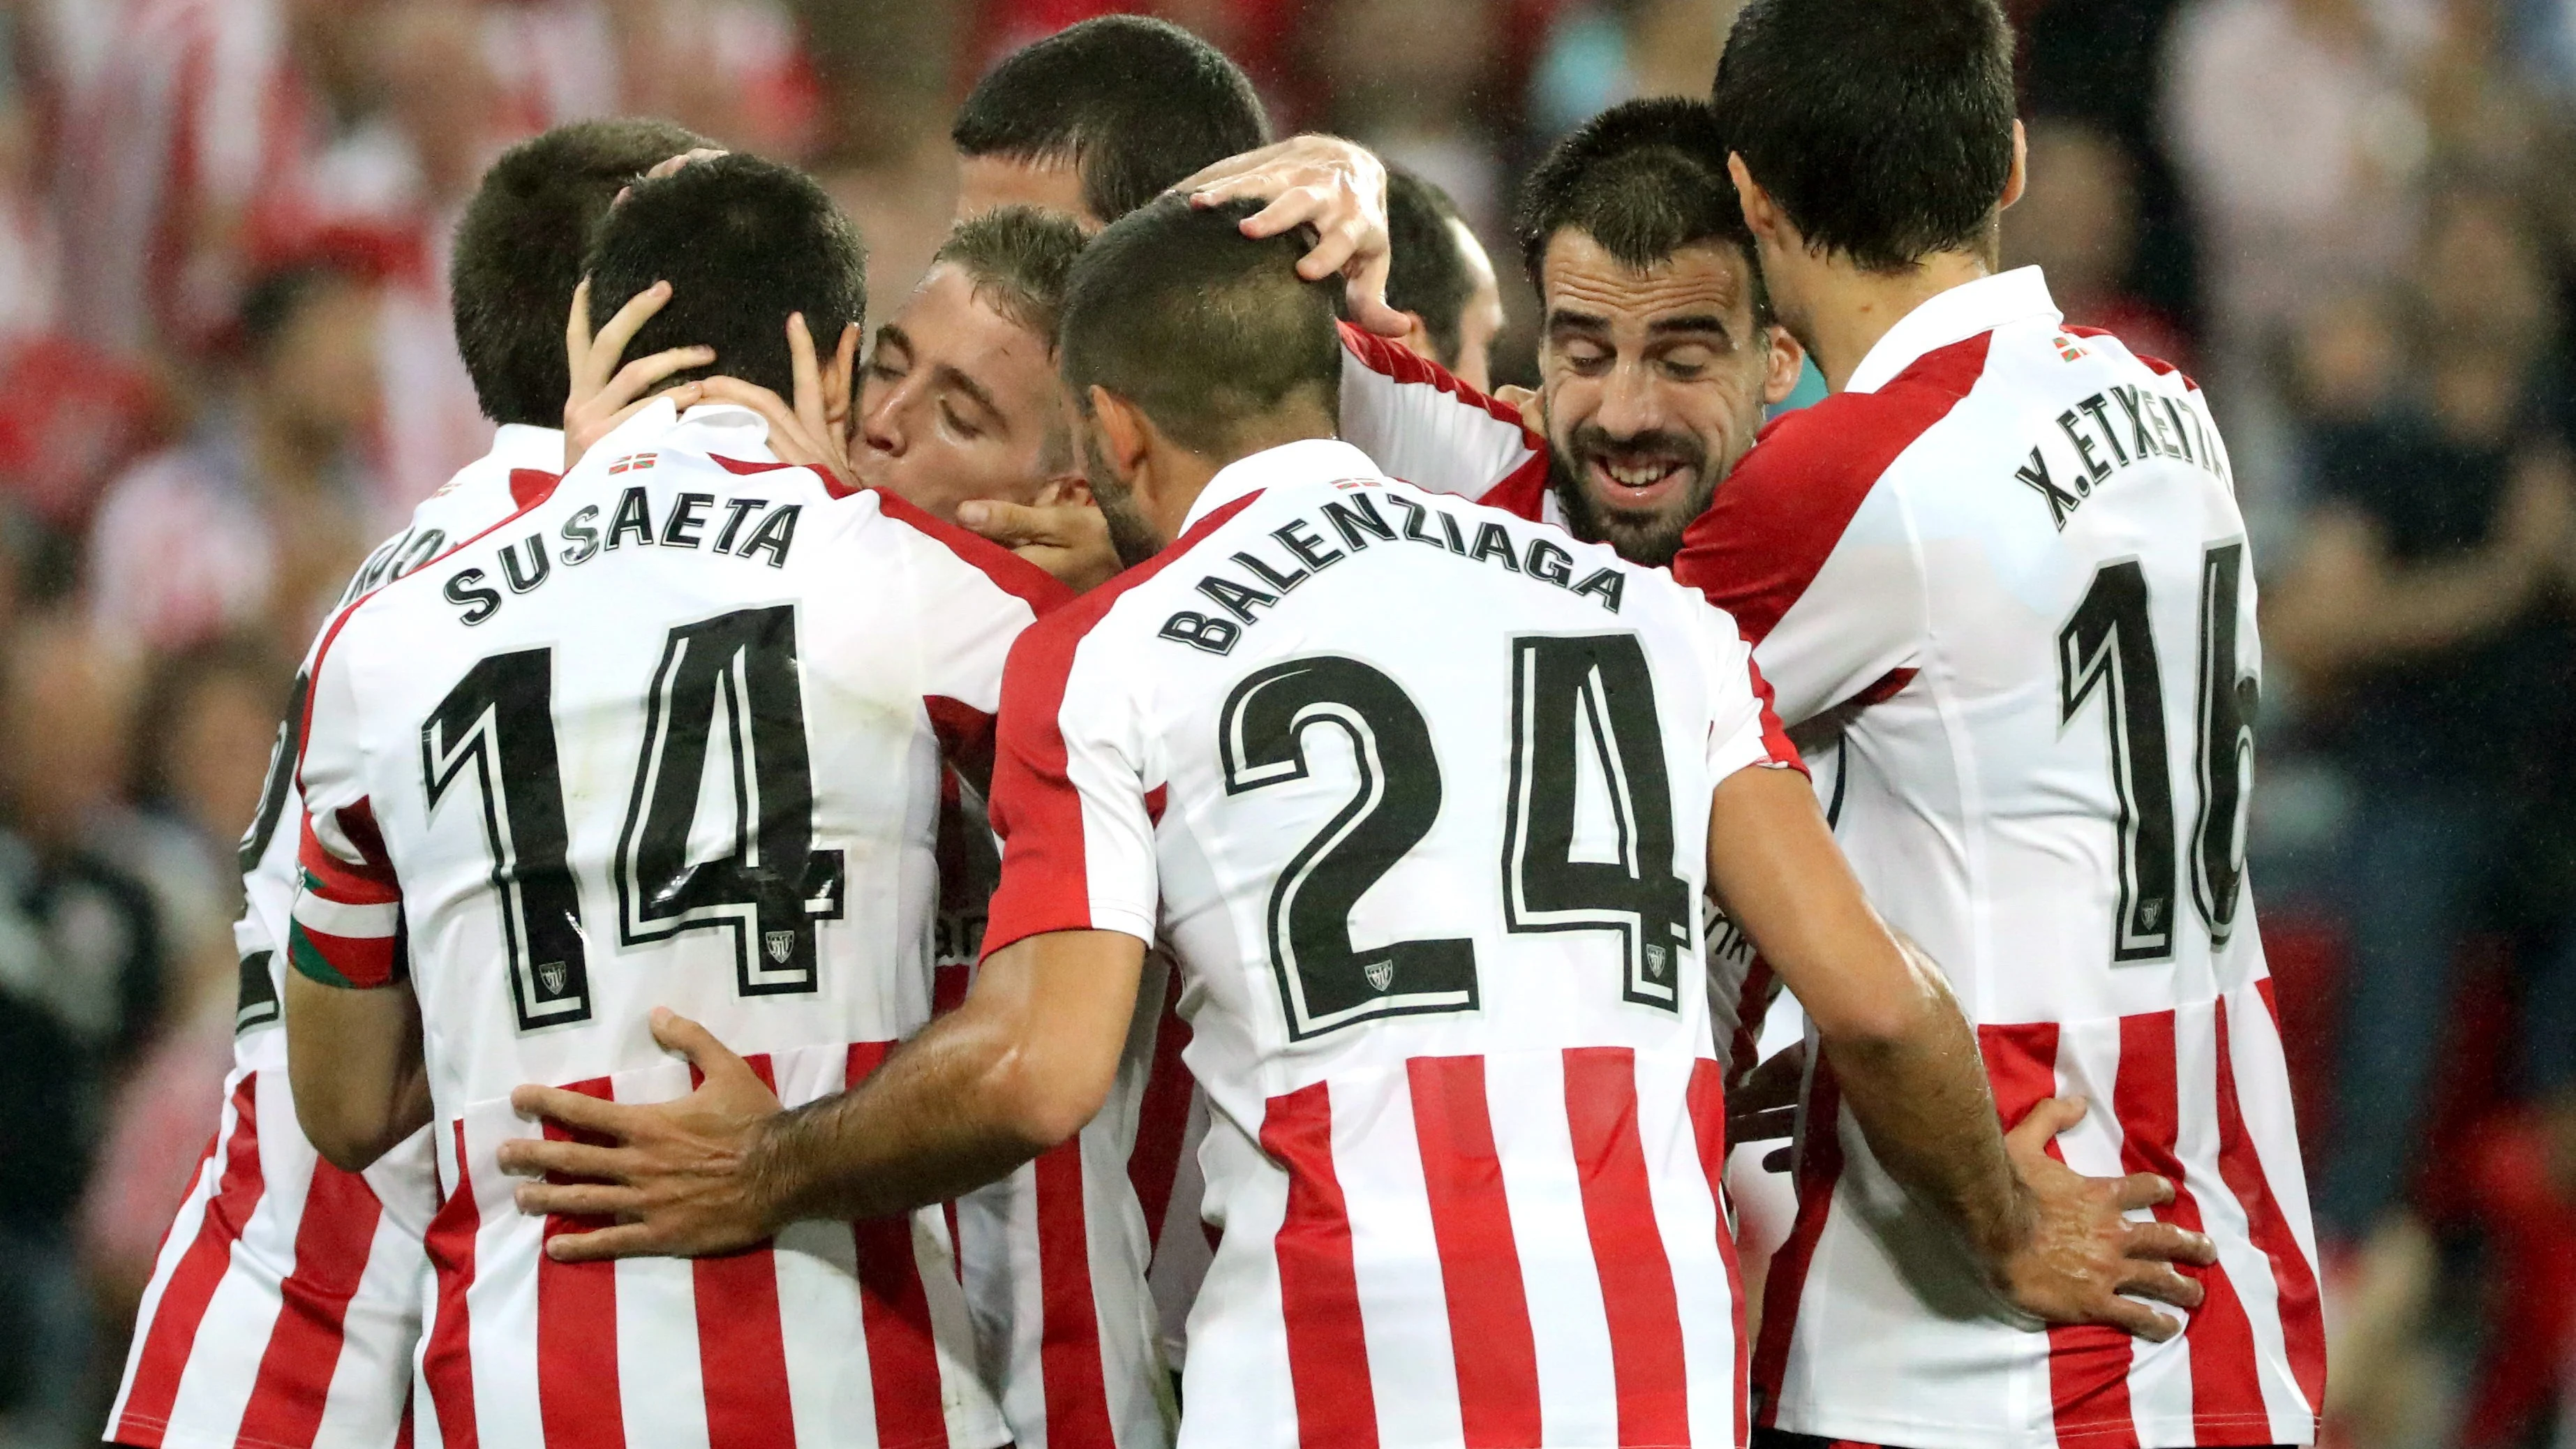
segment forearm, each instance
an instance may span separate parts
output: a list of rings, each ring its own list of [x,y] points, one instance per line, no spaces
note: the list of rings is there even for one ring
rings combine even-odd
[[[2029,1238],[2035,1211],[2006,1154],[1996,1108],[1974,1036],[1936,967],[1910,944],[1900,943],[1912,997],[1905,1010],[1889,1014],[1891,1029],[1862,1034],[1822,1032],[1824,1052],[1840,1094],[1881,1165],[1915,1197],[1951,1221],[1987,1262],[1999,1262]]]
[[[941,1018],[896,1052],[862,1086],[771,1118],[751,1140],[746,1165],[764,1215],[772,1227],[808,1219],[853,1220],[885,1216],[944,1201],[999,1178],[1055,1143],[1048,1124],[1031,1122],[1023,1109],[1025,1064],[1009,1033],[990,1022],[958,1012]]]
[[[324,986],[290,971],[286,996],[290,1079],[301,1129],[324,1158],[345,1171],[362,1171],[432,1119],[432,1104],[420,1045],[417,1006],[407,986],[360,991]]]

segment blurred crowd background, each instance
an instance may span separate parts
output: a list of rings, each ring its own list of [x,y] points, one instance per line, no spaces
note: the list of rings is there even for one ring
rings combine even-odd
[[[1105,8],[1150,9],[1218,42],[1257,79],[1277,127],[1351,134],[1444,186],[1499,257],[1517,176],[1558,133],[1618,99],[1707,89],[1728,0],[300,0],[0,0],[0,1446],[92,1440],[150,1261],[214,1121],[235,1010],[236,841],[258,807],[272,732],[296,660],[356,561],[488,438],[447,332],[448,226],[486,161],[512,140],[581,115],[648,112],[815,170],[858,220],[873,251],[871,312],[890,314],[943,234],[953,201],[950,107],[1006,49]],[[2568,1401],[2576,1302],[2576,564],[2576,308],[2576,0],[2017,0],[2031,187],[2003,228],[2007,262],[2041,262],[2064,310],[2200,375],[2230,436],[2265,593],[2266,686],[2252,850],[2334,1296],[2334,1436],[2356,1446],[2576,1444]],[[92,1383],[22,1382],[34,1334],[87,1334]],[[1532,381],[1528,286],[1509,272],[1499,380]]]

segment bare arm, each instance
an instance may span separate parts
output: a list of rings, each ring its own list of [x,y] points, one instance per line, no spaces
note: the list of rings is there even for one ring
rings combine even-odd
[[[609,1138],[613,1146],[522,1139],[502,1144],[501,1165],[515,1174],[551,1173],[590,1181],[529,1183],[517,1190],[521,1211],[614,1216],[617,1226],[551,1238],[548,1251],[559,1260],[718,1253],[755,1243],[795,1220],[873,1218],[943,1201],[997,1178],[1079,1131],[1107,1098],[1125,1042],[1140,980],[1144,943],[1120,933],[1076,930],[1029,937],[986,959],[964,1004],[920,1032],[859,1087],[783,1113],[748,1067],[694,1023],[657,1013],[656,1038],[691,1057],[706,1076],[699,1091],[677,1102],[628,1107],[546,1087],[521,1087],[512,1097],[519,1110]]]
[[[2342,669],[2437,650],[2492,632],[2520,615],[2567,550],[2572,487],[2567,462],[2555,452],[2534,452],[2521,458],[2493,538],[2478,549],[2445,560],[2405,565],[2392,557],[2374,522],[2347,507],[2327,507],[2312,517],[2296,564],[2265,603],[2265,637],[2283,663],[2313,680],[2326,680]]]
[[[344,989],[323,984],[291,969],[286,975],[285,1009],[290,1078],[300,1126],[323,1158],[344,1171],[360,1172],[431,1120],[431,1102],[422,1056],[418,1005],[408,982],[373,990]]]
[[[1863,898],[1802,777],[1783,771],[1748,767],[1726,778],[1712,795],[1708,856],[1710,886],[1731,918],[1751,936],[1814,1021],[1843,1097],[1883,1167],[1921,1201],[1956,1225],[2008,1300],[2046,1320],[2111,1322],[2152,1339],[2170,1338],[2180,1325],[2118,1295],[2134,1291],[2190,1308],[2199,1302],[2200,1288],[2174,1271],[2169,1260],[2209,1261],[2208,1240],[2159,1223],[2130,1223],[2121,1211],[2170,1200],[2171,1186],[2144,1174],[2114,1183],[2079,1177],[2044,1155],[2046,1138],[2064,1123],[2043,1109],[2008,1148],[1973,1034],[1935,964],[1888,929]]]

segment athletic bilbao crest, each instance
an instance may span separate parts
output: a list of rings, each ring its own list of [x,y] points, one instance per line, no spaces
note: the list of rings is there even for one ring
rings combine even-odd
[[[1387,991],[1391,984],[1393,972],[1393,961],[1391,956],[1368,961],[1364,966],[1364,973],[1370,985],[1379,992]]]
[[[566,963],[560,960],[542,963],[536,968],[541,986],[548,997],[558,997],[563,994],[568,975]]]
[[[792,929],[784,930],[772,930],[765,933],[766,950],[773,963],[783,965],[789,961],[794,949],[796,934]]]

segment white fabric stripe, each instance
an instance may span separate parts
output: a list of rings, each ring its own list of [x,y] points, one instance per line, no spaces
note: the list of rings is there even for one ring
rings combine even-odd
[[[628,1444],[668,1449],[706,1449],[709,1444],[692,1263],[664,1257],[618,1260],[615,1293],[617,1391]],[[677,1099],[692,1090],[687,1066],[673,1061],[615,1074],[608,1083],[612,1101],[653,1102]],[[541,1324],[541,1334],[577,1326]]]
[[[1166,1362],[1176,1370],[1184,1366],[1187,1351],[1186,1318],[1213,1255],[1199,1216],[1206,1189],[1199,1158],[1210,1125],[1210,1107],[1206,1094],[1194,1085],[1172,1192],[1155,1246],[1149,1272],[1149,1282],[1159,1321],[1159,1343]]]
[[[1616,1387],[1608,1326],[1573,1157],[1561,1055],[1538,1051],[1487,1060],[1486,1094],[1527,1301],[1539,1377],[1542,1436],[1550,1444],[1617,1444]]]
[[[1673,1278],[1681,1333],[1691,1436],[1696,1445],[1724,1445],[1733,1440],[1736,1406],[1734,1304],[1719,1236],[1727,1227],[1700,1160],[1687,1095],[1694,1062],[1685,1056],[1641,1053],[1637,1057],[1638,1124],[1656,1222]]]
[[[2177,1023],[2182,1098],[2177,1150],[2189,1188],[2201,1210],[2203,1228],[2219,1246],[2222,1267],[2247,1317],[2266,1423],[2225,1425],[2205,1437],[2288,1443],[2283,1430],[2296,1428],[2305,1417],[2302,1399],[2290,1370],[2278,1307],[2277,1289],[2267,1257],[2252,1243],[2247,1215],[2221,1176],[2216,1064],[2216,1002],[2202,1002],[2179,1009]]]
[[[436,1330],[438,1309],[436,1274],[423,1256],[415,1259],[414,1274],[422,1309],[420,1338],[409,1363],[411,1420],[413,1427],[413,1449],[446,1449],[441,1421],[421,1371],[423,1360],[422,1350]],[[434,1146],[445,1124],[433,1124],[428,1134]]]
[[[2289,1223],[2298,1251],[2304,1253],[2314,1280],[2316,1257],[2303,1173],[2299,1169],[2292,1105],[2285,1090],[2286,1066],[2273,1018],[2250,980],[2227,999],[2230,1053],[2240,1117],[2256,1151],[2275,1208]],[[2264,1391],[2276,1444],[2306,1444],[2315,1441],[2317,1406],[2309,1404],[2288,1358],[2287,1331],[2279,1310],[2279,1283],[2267,1255],[2255,1251],[2261,1289],[2260,1315],[2254,1318],[2257,1345],[2266,1353]],[[2289,1171],[2276,1171],[2277,1154],[2286,1154]],[[2257,1314],[2257,1303],[2249,1292],[2248,1316]],[[2240,1292],[2247,1292],[2248,1275],[2237,1276]],[[2240,1223],[2245,1210],[2229,1196]]]
[[[172,1423],[237,1428],[250,1399],[280,1308],[280,1284],[294,1269],[296,1232],[318,1157],[294,1127],[293,1107],[284,1074],[260,1072],[253,1083],[263,1190],[232,1249],[232,1259],[202,1318],[172,1410]]]
[[[1116,1449],[1168,1449],[1177,1415],[1158,1341],[1158,1319],[1144,1276],[1149,1257],[1146,1227],[1128,1166],[1135,1142],[1135,1117],[1150,1064],[1164,990],[1159,980],[1150,980],[1140,1002],[1145,1014],[1131,1040],[1129,1065],[1123,1072],[1116,1113],[1104,1111],[1081,1131],[1086,1258],[1092,1290],[1107,1412]]]
[[[1457,1442],[1463,1432],[1444,1288],[1406,1075],[1400,1066],[1380,1072],[1346,1075],[1331,1081],[1334,1167],[1348,1207],[1356,1279],[1381,1443],[1401,1445]]]
[[[856,1253],[850,1228],[838,1222],[801,1222],[782,1230],[777,1239],[777,1279],[792,1419],[799,1446],[826,1445],[852,1435],[866,1444],[876,1442],[873,1378],[858,1299],[848,1287],[856,1272]],[[800,1105],[846,1089],[848,1054],[845,1050],[781,1053],[770,1059],[776,1090],[783,1104]]]
[[[941,1208],[934,1206],[913,1213],[911,1240],[933,1330],[950,1449],[990,1449],[1009,1440],[1010,1434],[983,1380],[972,1352],[973,1333],[959,1285],[956,1251]]]
[[[419,1234],[388,1204],[379,1216],[360,1272],[358,1289],[343,1311],[341,1351],[327,1393],[324,1415],[317,1430],[315,1449],[358,1449],[362,1446],[392,1446],[398,1433],[419,1332],[421,1243]],[[427,1132],[409,1138],[389,1156],[415,1153],[426,1166]]]
[[[1047,1449],[1045,1398],[1040,1350],[1044,1320],[1036,1220],[1034,1164],[1024,1164],[1010,1175],[958,1200],[958,1211],[965,1286],[975,1329],[978,1362],[989,1382],[999,1387],[1005,1421],[1021,1449]]]
[[[1190,1354],[1185,1371],[1183,1402],[1230,1405],[1230,1413],[1184,1413],[1177,1449],[1298,1449],[1295,1406],[1274,1241],[1285,1216],[1287,1177],[1230,1118],[1218,1118],[1211,1126],[1206,1158],[1210,1183],[1228,1185],[1211,1196],[1211,1218],[1225,1234],[1189,1319]],[[1264,1438],[1246,1430],[1251,1425],[1277,1425],[1277,1433]]]
[[[501,1140],[538,1135],[535,1125],[521,1122],[504,1102],[479,1105],[465,1116],[465,1144],[478,1216],[472,1279],[466,1290],[473,1414],[479,1444],[539,1446],[544,1442],[538,1388],[536,1269],[540,1260],[542,1221],[519,1213],[513,1195],[517,1180],[500,1173],[495,1157]]]
[[[298,890],[293,910],[295,920],[309,930],[344,938],[380,938],[394,935],[401,915],[398,903],[370,904],[352,904],[335,901],[308,886]]]
[[[112,1436],[133,1391],[136,1372],[172,1275],[201,1230],[209,1204],[218,1188],[230,1143],[240,1124],[232,1102],[241,1074],[237,1068],[226,1080],[213,1151],[202,1164],[161,1247],[139,1308],[121,1382],[108,1419],[108,1434]]]

